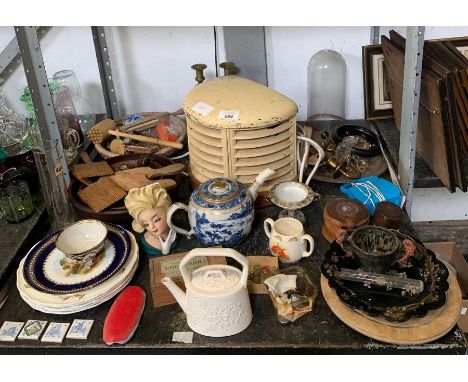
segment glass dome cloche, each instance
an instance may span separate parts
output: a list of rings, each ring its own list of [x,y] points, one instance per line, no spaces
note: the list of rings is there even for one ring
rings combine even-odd
[[[346,78],[346,62],[341,54],[331,49],[325,49],[314,54],[309,61],[307,71],[307,123],[314,125],[314,121],[321,121],[322,126],[331,125],[331,121],[337,121],[344,122],[345,118]]]

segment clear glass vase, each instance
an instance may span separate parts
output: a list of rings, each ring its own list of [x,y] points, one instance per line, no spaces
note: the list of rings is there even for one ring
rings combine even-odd
[[[307,74],[307,98],[308,102],[307,117],[307,122],[318,127],[328,127],[333,126],[333,121],[344,122],[345,118],[346,82],[346,64],[344,59],[337,51],[327,49],[315,53],[311,58],[308,65]],[[317,123],[313,122],[320,121]]]
[[[58,86],[64,86],[68,88],[78,117],[82,132],[86,135],[91,127],[94,126],[96,120],[95,115],[95,111],[89,101],[82,96],[81,86],[80,85],[77,77],[74,71],[70,70],[62,70],[53,74],[53,79]]]
[[[63,170],[60,165],[60,157],[57,140],[44,140],[41,145],[34,147],[33,150],[42,190],[46,203],[51,226],[55,230],[61,229],[73,223],[75,219],[74,212],[71,205],[68,201],[66,184],[63,173]]]

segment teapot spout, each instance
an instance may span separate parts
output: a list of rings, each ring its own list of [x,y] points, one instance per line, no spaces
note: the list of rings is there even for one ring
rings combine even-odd
[[[259,188],[269,177],[275,173],[275,171],[269,168],[268,168],[264,170],[256,177],[255,181],[249,188],[250,193],[254,202],[257,197],[257,193]]]
[[[169,290],[173,295],[184,312],[186,313],[186,293],[169,277],[165,277],[161,279],[161,281]]]

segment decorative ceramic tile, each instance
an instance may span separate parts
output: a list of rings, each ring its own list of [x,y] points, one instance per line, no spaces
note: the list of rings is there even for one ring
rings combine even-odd
[[[25,339],[38,340],[40,336],[44,330],[47,324],[47,321],[32,320],[28,320],[22,330],[18,337],[20,339]]]
[[[70,325],[69,323],[61,323],[51,322],[48,327],[41,340],[43,342],[52,342],[59,343],[63,342],[63,340]]]
[[[15,322],[5,321],[0,329],[0,341],[4,341],[13,342],[15,341],[22,328],[24,324],[24,322]]]
[[[66,338],[75,339],[82,339],[86,340],[94,322],[94,320],[89,320],[75,319],[72,324],[67,334]]]

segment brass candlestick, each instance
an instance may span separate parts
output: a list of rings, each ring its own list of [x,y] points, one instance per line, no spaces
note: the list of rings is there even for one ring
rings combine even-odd
[[[207,65],[203,64],[195,64],[191,66],[192,69],[196,71],[196,75],[195,79],[199,85],[200,84],[205,80],[205,78],[203,72],[207,67]]]
[[[224,76],[228,76],[232,74],[235,68],[235,64],[232,62],[224,62],[219,65],[223,70],[224,72]]]

